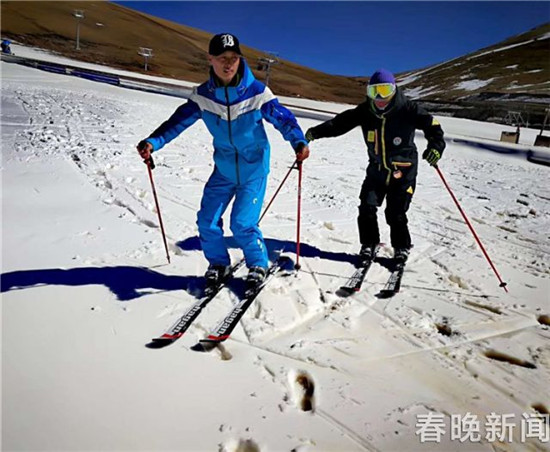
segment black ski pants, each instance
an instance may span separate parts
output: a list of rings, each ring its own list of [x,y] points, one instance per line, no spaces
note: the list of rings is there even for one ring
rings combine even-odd
[[[395,248],[410,248],[412,244],[408,226],[407,212],[409,208],[416,185],[416,165],[406,168],[401,168],[397,171],[392,171],[388,181],[388,171],[377,164],[370,164],[367,169],[367,175],[361,188],[358,222],[360,241],[362,245],[372,246],[380,243],[380,235],[377,217],[377,210],[386,198],[385,218],[390,230],[391,245]]]

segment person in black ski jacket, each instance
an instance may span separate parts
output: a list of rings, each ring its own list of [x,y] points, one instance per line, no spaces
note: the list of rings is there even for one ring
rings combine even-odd
[[[407,212],[414,193],[417,175],[418,155],[414,141],[416,128],[423,131],[428,143],[427,147],[422,156],[432,166],[436,165],[442,155],[445,145],[443,130],[437,120],[420,106],[406,97],[396,85],[394,75],[385,69],[381,69],[372,74],[367,87],[367,100],[355,108],[342,112],[330,120],[310,129],[306,133],[306,140],[311,141],[317,139],[342,135],[360,125],[368,150],[369,162],[360,195],[358,223],[361,246],[359,257],[361,263],[373,258],[380,238],[377,216],[377,210],[386,198],[385,218],[390,228],[391,241],[396,261],[404,263],[407,259],[412,245],[408,225]]]

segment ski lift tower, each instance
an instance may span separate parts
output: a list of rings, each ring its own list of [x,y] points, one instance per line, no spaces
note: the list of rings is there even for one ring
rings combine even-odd
[[[144,70],[147,71],[148,69],[148,60],[153,57],[153,53],[152,49],[143,47],[140,47],[138,53],[140,55],[144,57]]]
[[[73,16],[75,17],[77,22],[76,27],[76,44],[75,48],[76,50],[80,50],[79,39],[80,30],[80,26],[81,20],[83,20],[85,16],[83,10],[74,10],[73,12]]]
[[[516,128],[515,132],[503,131],[501,133],[501,137],[500,141],[507,142],[515,143],[515,144],[519,143],[520,133],[520,127],[528,127],[528,121],[526,122],[522,116],[521,112],[515,111],[509,111],[507,115],[504,120],[505,124]]]
[[[258,64],[257,69],[266,72],[266,78],[265,82],[266,86],[269,86],[269,82],[271,67],[273,65],[280,64],[278,53],[274,52],[266,52],[266,54],[258,59]]]
[[[536,137],[534,145],[537,146],[543,146],[550,147],[550,136],[547,136],[543,135],[543,133],[546,127],[546,125],[550,117],[550,108],[546,108],[545,111],[545,116],[544,121],[541,127],[540,133]]]
[[[528,121],[525,121],[521,112],[517,111],[508,111],[508,113],[504,120],[506,124],[513,126],[515,125],[518,127],[528,127]]]

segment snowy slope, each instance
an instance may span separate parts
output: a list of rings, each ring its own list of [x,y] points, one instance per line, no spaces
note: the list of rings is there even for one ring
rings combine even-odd
[[[521,438],[523,414],[549,413],[550,349],[548,345],[550,192],[547,167],[527,163],[524,154],[537,131],[522,129],[525,145],[497,144],[510,152],[491,152],[470,143],[498,139],[503,126],[439,117],[450,140],[440,166],[509,287],[509,295],[502,290],[434,170],[422,163],[410,218],[414,247],[400,294],[388,301],[375,297],[389,275],[384,265],[373,265],[363,292],[342,300],[334,292],[353,271],[353,258],[359,246],[356,228],[357,198],[366,167],[366,154],[359,131],[312,143],[312,157],[304,164],[301,271],[295,276],[274,279],[247,313],[223,348],[206,355],[189,350],[236,301],[239,283],[212,302],[180,341],[160,351],[143,346],[171,325],[195,299],[206,264],[198,247],[195,219],[203,187],[212,169],[211,136],[199,122],[157,155],[154,174],[172,259],[167,265],[146,169],[135,151],[135,144],[172,113],[181,101],[2,63],[2,314],[3,326],[2,445],[4,450],[238,450],[326,450],[548,450],[539,437]],[[292,175],[261,224],[271,251],[284,246],[293,259],[296,228],[296,177]],[[294,159],[291,148],[270,125],[266,126],[272,145],[272,169],[266,202],[277,187]],[[480,443],[451,438],[451,415],[475,414],[483,425]],[[438,442],[421,442],[415,423],[428,413],[442,417],[446,430]],[[486,433],[485,415],[514,415],[513,433],[500,442]],[[305,375],[314,385],[313,411],[303,412],[298,377]],[[299,118],[304,130],[319,121]],[[385,241],[389,239],[381,211],[380,220]],[[426,142],[420,134],[416,143],[421,150]],[[237,260],[241,252],[232,246],[231,255]],[[391,248],[384,247],[382,256],[391,257]]]

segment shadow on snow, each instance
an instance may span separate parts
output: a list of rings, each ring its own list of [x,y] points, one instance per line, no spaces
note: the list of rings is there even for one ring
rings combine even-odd
[[[452,141],[456,143],[464,144],[498,153],[508,155],[516,155],[520,157],[525,157],[529,162],[541,165],[550,166],[550,153],[545,149],[535,150],[531,149],[527,150],[519,148],[512,148],[501,145],[490,143],[479,142],[463,139],[453,138]]]
[[[104,285],[121,301],[129,301],[159,291],[171,291],[184,290],[196,298],[200,298],[204,284],[204,277],[194,275],[186,276],[166,275],[145,267],[134,266],[109,266],[105,267],[82,267],[70,269],[53,268],[49,269],[23,270],[0,274],[0,292],[4,292],[38,286],[51,285],[74,286],[97,285]],[[354,263],[355,256],[351,254],[327,252],[302,242],[299,254],[303,257],[315,257],[336,261]],[[295,252],[295,243],[273,239],[265,239],[270,259],[275,259],[279,251],[290,252]],[[201,250],[200,242],[198,237],[191,237],[177,244],[184,250],[189,251]],[[242,291],[242,281],[237,281],[229,285],[230,289],[237,292]],[[237,247],[234,238],[226,238],[226,242],[229,247]]]

